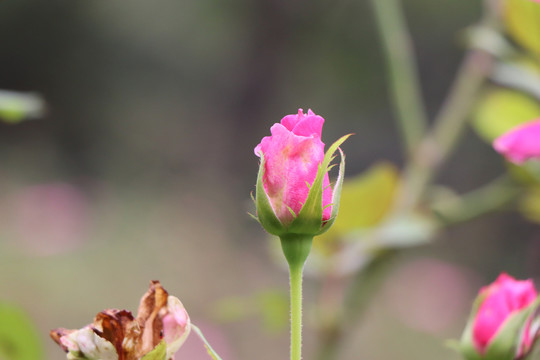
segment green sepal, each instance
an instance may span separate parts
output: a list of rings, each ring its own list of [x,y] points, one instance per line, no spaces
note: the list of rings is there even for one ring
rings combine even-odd
[[[309,190],[307,198],[300,211],[297,217],[291,224],[288,229],[288,233],[303,234],[309,234],[314,235],[322,233],[328,229],[322,222],[323,210],[322,199],[323,201],[323,183],[324,177],[327,172],[331,162],[334,158],[334,154],[342,143],[353,134],[349,134],[342,137],[332,144],[326,153],[322,162],[319,166],[316,177]],[[338,176],[338,182],[336,186],[341,193],[341,184],[344,176]],[[340,175],[344,172],[344,158],[342,155],[342,161],[340,165]],[[334,204],[339,205],[339,199],[333,198]],[[337,214],[337,210],[334,208],[331,215]]]
[[[475,300],[464,331],[461,339],[460,350],[464,357],[468,360],[482,360],[482,356],[478,352],[474,344],[473,337],[473,331],[474,321],[481,305],[486,298],[487,294],[483,294],[478,296]]]
[[[265,159],[262,150],[259,154],[261,159],[258,174],[256,189],[256,199],[255,197],[257,212],[257,219],[264,229],[271,234],[278,236],[287,232],[286,228],[276,216],[264,187],[263,181],[265,169]]]
[[[167,345],[165,341],[161,341],[155,348],[143,356],[141,360],[167,360],[166,357],[167,349]]]
[[[540,295],[535,301],[525,308],[509,316],[500,327],[495,336],[491,341],[484,355],[479,354],[474,344],[473,335],[473,331],[474,321],[478,312],[479,308],[487,295],[477,297],[475,301],[465,330],[463,334],[460,346],[460,351],[467,360],[514,360],[518,349],[520,338],[520,332],[529,317],[540,304]]]
[[[345,155],[341,149],[342,148],[338,148],[340,155],[341,160],[340,161],[338,176],[333,190],[332,199],[333,203],[332,204],[332,211],[330,219],[324,224],[322,228],[317,234],[317,236],[327,231],[332,226],[336,219],[338,214],[340,203],[342,189],[344,176],[345,166]]]

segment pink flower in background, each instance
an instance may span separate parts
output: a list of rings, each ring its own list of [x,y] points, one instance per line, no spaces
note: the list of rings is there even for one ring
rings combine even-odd
[[[522,124],[512,129],[499,137],[493,142],[493,146],[497,152],[502,154],[511,161],[517,164],[521,164],[529,159],[540,159],[540,119]]]
[[[324,119],[310,110],[305,115],[300,108],[298,114],[285,116],[280,122],[273,125],[271,129],[271,136],[263,138],[260,144],[255,147],[255,154],[260,157],[263,153],[265,161],[264,177],[263,182],[264,188],[276,216],[284,225],[290,224],[294,218],[291,209],[297,216],[308,196],[309,186],[315,180],[319,165],[324,160],[324,144],[321,140],[321,133]],[[332,212],[331,206],[326,206],[332,203],[332,194],[328,174],[325,174],[323,181],[323,208],[323,221],[327,221],[330,217]]]
[[[479,295],[485,297],[476,315],[473,326],[473,338],[474,344],[479,353],[484,354],[490,343],[504,323],[511,315],[529,306],[538,297],[533,283],[531,279],[522,281],[516,280],[503,272],[495,282],[481,289]],[[529,348],[531,344],[532,340],[531,336],[525,336],[523,340],[524,344],[520,344],[520,348]]]
[[[22,247],[27,252],[33,255],[44,256],[59,254],[75,249],[83,243],[87,236],[90,219],[90,210],[88,200],[83,192],[76,186],[66,183],[58,182],[25,187],[17,190],[5,201],[10,222],[8,225],[13,228],[17,246]]]

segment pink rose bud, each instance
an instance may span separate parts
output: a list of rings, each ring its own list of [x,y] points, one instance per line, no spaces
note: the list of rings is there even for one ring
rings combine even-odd
[[[496,151],[504,155],[508,160],[517,164],[521,164],[530,159],[540,159],[540,119],[522,124],[512,129],[499,137],[492,143]]]
[[[264,137],[261,142],[255,149],[255,153],[258,157],[262,153],[265,157],[265,166],[264,187],[276,215],[283,224],[289,224],[300,211],[308,195],[309,187],[315,179],[318,169],[324,158],[324,149],[325,145],[321,140],[321,133],[324,120],[321,116],[315,114],[310,110],[305,115],[300,108],[298,114],[285,116],[280,123],[274,124],[271,129],[272,136]],[[328,220],[331,214],[332,191],[327,172],[323,181],[323,221]]]
[[[341,175],[333,191],[328,177],[328,166],[334,153],[346,137],[342,138],[332,146],[326,155],[324,151],[325,144],[321,140],[321,135],[324,119],[310,110],[305,115],[300,108],[297,115],[286,115],[282,120],[271,127],[271,136],[264,137],[254,150],[256,155],[262,158],[257,189],[257,211],[258,219],[266,230],[271,233],[280,236],[295,228],[294,232],[315,235],[323,229],[337,213],[337,204],[341,187]],[[341,171],[342,176],[343,160],[342,156]]]
[[[458,348],[466,360],[524,360],[531,352],[534,344],[540,334],[536,321],[533,321],[540,301],[532,280],[517,280],[503,272],[493,283],[481,289],[476,299],[467,325]]]
[[[504,273],[499,276],[495,282],[481,289],[479,295],[485,297],[481,304],[474,321],[473,330],[473,337],[476,348],[480,353],[484,353],[491,341],[508,318],[513,314],[525,308],[532,303],[538,297],[532,280],[519,281]]]

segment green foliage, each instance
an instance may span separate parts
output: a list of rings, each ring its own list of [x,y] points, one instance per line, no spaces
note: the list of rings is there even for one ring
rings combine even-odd
[[[505,4],[505,21],[509,34],[523,47],[534,54],[540,55],[540,4],[534,1],[528,0],[507,0]]]
[[[17,123],[27,119],[38,117],[43,114],[45,105],[41,97],[35,94],[29,93],[22,93],[0,90],[0,120],[1,120],[7,123]]]
[[[255,298],[255,302],[261,316],[264,329],[275,333],[283,331],[287,328],[289,320],[289,300],[288,295],[284,292],[267,290],[257,294]]]
[[[224,298],[217,302],[214,311],[214,315],[220,322],[232,322],[241,321],[251,316],[255,316],[260,318],[263,329],[271,333],[278,333],[283,331],[287,328],[289,319],[289,300],[286,292],[278,290],[266,290],[244,297],[237,296]]]
[[[144,355],[142,359],[140,360],[167,360],[166,357],[166,353],[167,347],[165,341],[161,341],[155,348],[148,353]]]
[[[519,207],[523,215],[528,219],[534,222],[540,223],[540,185],[532,186],[527,189],[519,204]]]
[[[4,303],[0,303],[0,359],[5,360],[38,360],[43,358],[43,351],[41,342],[32,321],[28,317],[22,309],[13,305],[9,305]]]
[[[495,138],[514,127],[520,124],[534,119],[540,117],[540,104],[532,98],[517,91],[498,88],[490,91],[482,97],[475,112],[473,125],[478,134],[487,142],[492,142]]]

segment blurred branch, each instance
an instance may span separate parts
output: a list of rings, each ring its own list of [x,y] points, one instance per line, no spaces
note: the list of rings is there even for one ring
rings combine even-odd
[[[485,81],[491,70],[494,60],[490,54],[482,50],[472,49],[466,55],[459,69],[455,80],[439,114],[436,118],[433,126],[428,135],[423,139],[413,160],[406,167],[404,176],[405,180],[401,197],[397,205],[397,211],[408,211],[418,205],[425,191],[441,164],[449,157],[465,127],[470,112]]]
[[[453,150],[463,130],[471,110],[477,99],[478,93],[487,77],[491,72],[494,62],[492,55],[482,50],[473,49],[468,52],[459,70],[455,81],[443,105],[441,110],[435,120],[431,135],[432,141],[437,144],[438,156],[437,161],[434,165],[438,165],[445,160]]]
[[[520,192],[520,188],[513,185],[510,179],[505,175],[475,190],[461,196],[442,202],[435,203],[432,207],[434,211],[446,225],[468,221],[485,214],[498,210],[515,199]]]
[[[389,73],[392,96],[395,105],[400,128],[404,138],[407,153],[411,158],[425,132],[427,124],[427,118],[421,92],[412,41],[406,25],[405,17],[399,0],[371,0],[377,25],[381,36]]]

